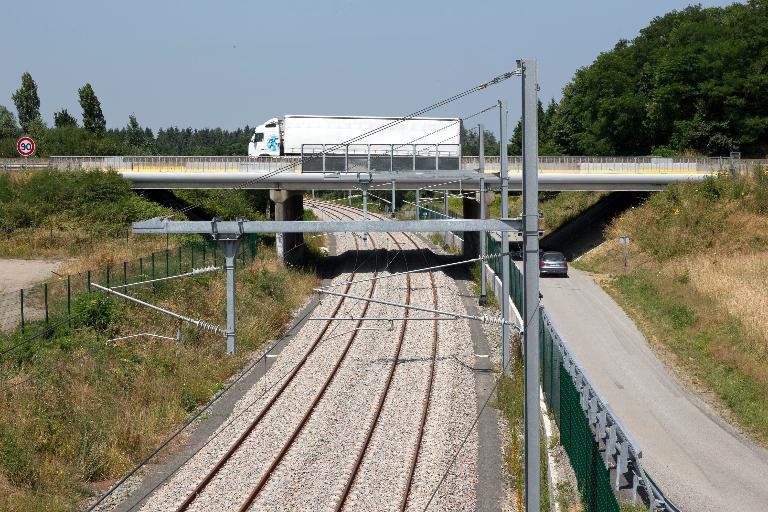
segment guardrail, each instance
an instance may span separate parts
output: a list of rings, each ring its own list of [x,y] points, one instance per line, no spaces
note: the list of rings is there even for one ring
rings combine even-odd
[[[55,156],[47,158],[0,159],[0,169],[4,170],[49,167],[65,170],[98,169],[112,169],[123,172],[272,172],[290,165],[289,172],[339,173],[344,172],[420,172],[462,170],[475,170],[479,168],[479,156],[463,156],[458,160],[459,145],[388,145],[349,145],[331,153],[323,153],[323,145],[305,145],[303,156],[263,157],[233,156]],[[718,172],[747,172],[758,166],[768,167],[768,159],[741,159],[725,157],[711,158],[666,158],[647,156],[625,157],[545,156],[539,158],[540,173],[590,174],[613,173],[621,174],[670,173],[711,174]],[[498,171],[500,157],[485,157],[485,169],[489,172]],[[510,173],[522,172],[522,161],[520,156],[510,156]]]

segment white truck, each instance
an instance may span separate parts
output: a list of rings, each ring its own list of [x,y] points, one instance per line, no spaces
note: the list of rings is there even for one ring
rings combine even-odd
[[[248,155],[252,157],[296,155],[325,152],[337,155],[346,154],[382,154],[405,155],[409,154],[450,156],[456,158],[460,153],[460,118],[411,118],[377,132],[358,139],[362,135],[401,119],[393,117],[285,115],[283,119],[273,118],[256,127],[248,147]],[[351,139],[356,139],[352,144],[344,145]]]

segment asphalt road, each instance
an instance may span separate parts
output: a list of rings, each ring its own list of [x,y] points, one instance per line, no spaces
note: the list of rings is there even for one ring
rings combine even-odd
[[[622,309],[585,273],[570,268],[570,278],[544,278],[540,280],[543,303],[561,334],[585,366],[586,373],[623,422],[642,450],[644,467],[669,498],[685,512],[723,511],[764,512],[768,510],[768,451],[755,446],[722,420],[714,410],[682,386],[651,350],[643,336]]]

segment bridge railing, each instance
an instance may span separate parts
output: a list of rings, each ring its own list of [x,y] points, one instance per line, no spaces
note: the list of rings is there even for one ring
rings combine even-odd
[[[300,156],[268,157],[226,156],[55,156],[47,158],[13,158],[0,160],[0,169],[5,170],[44,167],[50,167],[66,170],[95,169],[113,169],[120,172],[273,172],[283,169],[287,172],[316,172],[320,173],[361,172],[419,172],[460,170],[475,170],[479,168],[479,156],[463,156],[459,159],[460,146],[454,144],[426,145],[348,145],[323,157],[330,146],[306,144]],[[768,167],[768,159],[738,159],[726,157],[710,158],[667,158],[647,156],[625,157],[558,156],[544,156],[539,159],[540,171],[545,173],[587,174],[700,173],[732,172],[745,173],[758,166]],[[499,171],[499,156],[485,157],[485,169],[489,172]],[[521,156],[510,156],[509,160],[511,173],[522,172]]]
[[[752,169],[756,166],[768,166],[768,159],[732,159],[728,157],[710,158],[706,157],[698,158],[667,158],[648,156],[624,157],[557,156],[546,156],[538,158],[541,172],[584,173],[661,173],[698,173],[707,174],[730,171],[739,172],[745,172]],[[479,157],[465,155],[462,159],[462,169],[475,169],[479,167]],[[485,171],[500,171],[500,157],[485,157]],[[522,157],[516,156],[509,156],[509,167],[511,172],[522,172]]]

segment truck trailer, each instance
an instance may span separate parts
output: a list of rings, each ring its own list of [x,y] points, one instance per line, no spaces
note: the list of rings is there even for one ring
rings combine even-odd
[[[461,121],[457,118],[428,118],[420,117],[410,118],[364,137],[360,136],[402,119],[394,117],[286,115],[282,118],[272,118],[255,128],[248,147],[248,155],[252,157],[273,156],[293,156],[324,152],[333,155],[389,154],[403,156],[408,155],[457,157],[460,153],[460,135]]]

